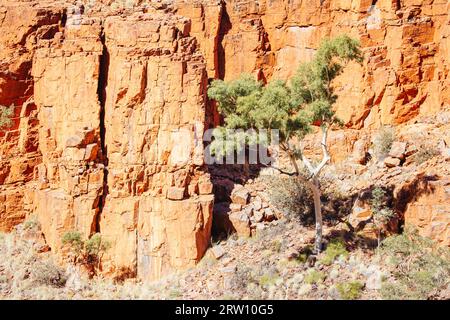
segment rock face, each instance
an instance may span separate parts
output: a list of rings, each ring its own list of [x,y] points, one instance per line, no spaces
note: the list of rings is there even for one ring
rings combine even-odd
[[[437,241],[441,244],[446,246],[450,246],[450,209],[448,204],[450,203],[450,180],[445,178],[441,180],[433,181],[429,182],[425,191],[417,195],[408,205],[405,214],[405,222],[406,226],[413,226],[417,228],[422,236],[428,237]]]
[[[63,13],[60,8],[42,6],[38,8],[15,1],[0,1],[0,61],[0,106],[13,106],[14,109],[11,128],[0,128],[0,230],[8,231],[24,219],[28,211],[29,186],[33,184],[34,176],[37,165],[42,161],[38,147],[38,123],[37,108],[33,99],[33,91],[34,85],[31,73],[32,60],[34,55],[37,41],[50,38],[59,30]]]
[[[213,186],[203,160],[202,132],[220,121],[214,105],[205,98],[208,78],[234,79],[242,72],[251,73],[263,81],[291,78],[298,63],[310,59],[323,37],[347,33],[361,40],[366,59],[363,65],[350,65],[334,85],[340,87],[337,111],[348,129],[330,133],[331,151],[335,164],[351,157],[361,167],[367,159],[372,129],[384,124],[403,124],[420,116],[438,114],[450,104],[449,77],[450,37],[449,2],[445,0],[366,1],[306,0],[226,0],[126,1],[103,0],[95,2],[79,1],[77,5],[63,1],[0,0],[0,106],[14,106],[13,125],[8,128],[0,128],[0,231],[9,231],[29,215],[38,215],[47,243],[55,253],[61,253],[61,236],[74,228],[87,236],[99,232],[113,244],[104,258],[103,269],[105,273],[134,273],[143,279],[154,280],[173,271],[193,265],[201,258],[210,242],[213,204]],[[445,187],[437,187],[445,211],[424,194],[409,205],[404,216],[444,244],[448,225],[441,212],[448,212]],[[237,193],[231,218],[243,235],[250,235],[250,225],[273,220],[273,212],[259,204],[248,205],[249,194]],[[393,159],[397,162],[410,151],[399,144]],[[443,147],[448,153],[449,137],[443,139]],[[316,138],[310,137],[311,153]]]
[[[0,219],[3,230],[8,230],[29,214],[37,215],[47,242],[55,253],[60,252],[62,235],[67,231],[79,229],[86,237],[98,231],[113,244],[104,261],[103,270],[108,273],[133,272],[143,279],[154,280],[174,270],[191,266],[201,258],[209,243],[212,218],[213,195],[208,173],[204,172],[202,136],[205,122],[206,67],[195,40],[188,33],[190,21],[186,18],[160,13],[130,15],[125,18],[81,15],[81,8],[69,8],[67,16],[63,16],[63,7],[49,9],[36,4],[23,18],[28,29],[22,32],[26,35],[35,30],[55,28],[37,41],[35,34],[29,55],[19,56],[27,62],[22,81],[24,89],[12,98],[7,86],[18,87],[17,83],[2,82],[1,98],[4,105],[22,103],[15,126],[2,135],[2,151],[7,157],[2,167]],[[19,5],[4,5],[5,22],[18,23]],[[11,43],[12,49],[23,44]],[[13,159],[15,153],[24,158]],[[16,35],[23,41],[23,35]]]
[[[200,259],[209,244],[212,215],[212,195],[198,185],[208,183],[209,177],[203,170],[203,148],[202,137],[205,119],[205,97],[207,82],[205,66],[202,56],[197,53],[195,39],[188,36],[189,19],[151,14],[142,14],[126,18],[112,17],[105,19],[105,30],[108,71],[105,86],[105,147],[108,160],[107,193],[100,221],[100,231],[116,243],[112,255],[112,261],[119,261],[121,266],[132,268],[136,264],[140,275],[144,278],[155,279],[177,267],[189,266]]]
[[[192,29],[200,43],[200,47],[207,60],[209,77],[221,77],[227,80],[236,78],[242,72],[252,73],[262,80],[289,78],[295,72],[297,64],[310,58],[324,37],[345,33],[360,39],[366,58],[363,65],[352,64],[335,84],[340,88],[336,111],[347,127],[358,128],[403,123],[420,114],[436,113],[444,106],[450,103],[449,79],[450,35],[449,19],[450,3],[446,0],[413,0],[401,1],[383,0],[373,1],[351,0],[340,1],[334,0],[289,0],[267,1],[228,0],[218,3],[214,0],[192,1],[178,0],[176,4],[179,13],[192,18]]]

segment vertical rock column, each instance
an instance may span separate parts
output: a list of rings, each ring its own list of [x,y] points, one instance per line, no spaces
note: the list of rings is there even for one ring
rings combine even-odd
[[[113,249],[108,252],[104,264],[105,272],[136,272],[141,279],[153,280],[178,269],[191,266],[201,258],[209,243],[212,218],[212,185],[207,174],[203,170],[203,148],[202,137],[205,119],[205,104],[207,80],[205,63],[198,53],[195,39],[188,36],[191,23],[188,19],[170,15],[148,14],[137,14],[126,18],[108,17],[105,23],[105,38],[108,73],[105,85],[105,147],[108,162],[107,193],[100,223],[100,232],[113,243]]]
[[[86,19],[82,24],[73,25],[68,23],[63,34],[58,33],[53,40],[39,42],[41,47],[36,53],[33,65],[33,73],[35,84],[35,100],[38,108],[40,125],[39,134],[39,143],[43,158],[42,164],[38,167],[37,186],[33,203],[46,240],[53,250],[58,254],[61,244],[61,239],[64,233],[71,230],[81,231],[85,237],[98,230],[97,218],[103,187],[103,177],[104,169],[101,152],[100,129],[100,106],[97,92],[98,88],[100,60],[103,49],[101,41],[101,25],[99,20]]]

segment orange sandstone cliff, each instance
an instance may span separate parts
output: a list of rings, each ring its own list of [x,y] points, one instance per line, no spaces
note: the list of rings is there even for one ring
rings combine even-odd
[[[243,72],[251,73],[263,81],[291,78],[299,62],[310,59],[322,38],[345,33],[360,39],[366,59],[362,65],[351,64],[335,84],[339,87],[338,113],[348,128],[331,134],[333,162],[343,161],[365,145],[372,131],[385,124],[406,125],[418,117],[433,115],[449,108],[450,100],[450,2],[446,0],[293,0],[219,0],[133,1],[134,6],[124,5],[123,1],[18,1],[0,0],[0,105],[14,106],[13,126],[0,130],[0,230],[7,232],[30,215],[37,215],[47,243],[56,254],[60,251],[62,234],[75,228],[87,236],[98,231],[113,243],[105,258],[103,269],[111,273],[128,270],[142,278],[152,280],[179,269],[193,265],[202,257],[210,242],[213,213],[213,185],[203,160],[202,132],[219,121],[213,105],[205,96],[209,78],[233,79]],[[422,196],[408,204],[407,217],[436,237],[448,242],[450,221],[448,182],[436,182],[440,201],[437,205],[430,197]],[[443,128],[443,144],[450,145],[447,123]]]

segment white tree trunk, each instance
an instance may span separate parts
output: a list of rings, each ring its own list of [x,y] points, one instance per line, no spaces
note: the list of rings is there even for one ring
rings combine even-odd
[[[316,176],[310,184],[311,189],[313,193],[314,206],[315,218],[315,242],[314,251],[319,254],[322,249],[322,236],[323,222],[321,208],[321,195],[318,180]]]
[[[311,176],[309,182],[309,184],[313,194],[314,203],[315,219],[315,253],[320,253],[322,246],[323,221],[322,217],[321,204],[321,195],[319,182],[318,177],[321,171],[330,160],[330,156],[327,147],[326,142],[327,144],[328,127],[323,125],[322,130],[322,139],[321,143],[323,154],[322,160],[318,166],[314,168],[311,163],[306,157],[302,157],[302,160],[309,172]]]

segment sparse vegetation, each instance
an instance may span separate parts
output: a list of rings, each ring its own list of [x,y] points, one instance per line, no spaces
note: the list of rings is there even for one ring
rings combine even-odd
[[[8,107],[0,105],[0,129],[9,127],[12,123],[11,117],[13,113],[14,107],[12,106]]]
[[[415,163],[419,165],[439,155],[441,153],[440,152],[436,146],[430,144],[424,143],[418,147],[417,151],[413,156],[413,160]]]
[[[35,231],[39,229],[40,229],[40,225],[37,216],[34,215],[27,218],[23,224],[24,231],[25,230],[31,230]]]
[[[80,264],[88,268],[90,272],[91,276],[95,275],[100,267],[101,261],[103,255],[110,247],[110,243],[103,239],[101,235],[97,233],[93,235],[87,239],[83,239],[82,234],[77,231],[71,231],[63,234],[62,241],[63,245],[68,246],[71,252],[72,258],[72,262],[75,264]]]
[[[266,273],[260,277],[259,281],[259,285],[263,287],[267,287],[275,284],[278,279],[279,279],[279,275],[277,274],[270,273]]]
[[[287,219],[293,219],[300,218],[301,221],[311,216],[314,206],[311,190],[304,182],[294,177],[283,175],[278,175],[276,176],[265,177],[264,181],[268,187],[268,194],[270,198],[270,202],[274,204],[276,208],[282,212]]]
[[[432,241],[419,235],[416,230],[408,229],[403,234],[391,237],[384,240],[380,248],[382,254],[390,266],[393,279],[383,283],[381,291],[382,297],[389,300],[420,299],[428,299],[441,290],[450,284],[450,250],[447,248],[436,248]]]
[[[325,280],[326,276],[323,272],[315,270],[316,269],[311,269],[306,275],[304,281],[308,284],[315,284],[323,282]]]
[[[383,228],[391,219],[395,217],[395,213],[387,204],[387,194],[385,190],[380,187],[375,187],[372,192],[372,197],[370,203],[373,215],[374,224],[377,230],[377,234],[378,246],[380,245],[381,237],[383,232]]]
[[[348,251],[346,250],[345,243],[344,243],[340,240],[332,240],[328,245],[326,249],[323,253],[323,257],[320,260],[321,263],[325,265],[331,265],[334,261],[337,258],[341,256],[346,257],[348,256]]]
[[[64,287],[67,280],[67,277],[64,269],[55,264],[52,260],[48,259],[43,261],[38,262],[32,270],[31,273],[31,277],[37,284],[44,285],[59,287]]]
[[[389,153],[391,149],[392,145],[395,140],[395,132],[394,128],[388,127],[384,127],[379,130],[379,131],[375,138],[374,143],[374,152],[377,158],[381,159],[387,156]]]
[[[338,283],[336,286],[337,289],[341,298],[341,299],[348,300],[354,300],[359,298],[361,294],[361,291],[364,286],[361,282],[357,281],[348,281],[350,282]]]

